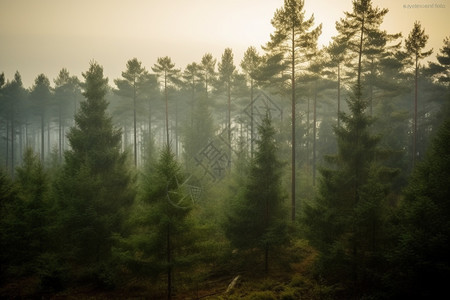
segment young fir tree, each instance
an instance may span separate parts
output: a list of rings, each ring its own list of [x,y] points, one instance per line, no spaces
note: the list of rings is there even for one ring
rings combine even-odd
[[[440,298],[447,289],[447,279],[450,275],[450,263],[448,255],[450,251],[450,206],[449,202],[450,196],[450,118],[447,117],[441,126],[432,142],[424,160],[417,164],[405,192],[405,198],[401,205],[397,222],[398,234],[396,238],[397,244],[389,253],[392,265],[391,272],[387,273],[386,281],[391,289],[393,298],[411,298],[434,299]]]
[[[257,248],[263,251],[264,255],[264,268],[267,273],[269,266],[269,251],[286,243],[288,238],[287,235],[287,213],[284,207],[284,203],[285,197],[281,188],[282,165],[276,156],[277,148],[275,141],[275,130],[268,115],[266,115],[258,129],[259,138],[256,143],[257,148],[254,154],[255,156],[251,163],[248,178],[243,184],[244,188],[235,197],[232,202],[225,225],[225,232],[234,247],[242,250]]]
[[[6,272],[11,272],[14,269],[16,274],[10,273],[10,275],[28,275],[37,271],[38,258],[46,251],[49,246],[49,227],[51,217],[49,212],[48,193],[49,188],[48,179],[38,155],[29,148],[25,153],[22,165],[17,170],[14,185],[6,178],[2,178],[2,195],[6,198],[1,202],[2,208],[1,236],[2,244],[6,247],[2,247],[2,258],[7,260]]]
[[[334,156],[327,157],[328,162],[335,167],[321,169],[321,178],[319,188],[319,194],[314,205],[305,207],[304,223],[307,227],[308,236],[313,246],[319,250],[318,266],[317,271],[331,284],[342,284],[347,296],[351,295],[359,297],[376,289],[379,284],[380,269],[384,242],[386,235],[384,224],[386,216],[386,202],[390,187],[390,181],[395,174],[394,170],[382,166],[380,160],[386,155],[377,147],[380,138],[371,134],[370,126],[373,120],[365,114],[368,103],[361,96],[361,89],[357,85],[348,103],[350,114],[341,113],[342,126],[334,128],[338,144],[338,153]]]
[[[178,267],[189,260],[188,257],[190,242],[190,227],[187,219],[192,207],[192,203],[190,198],[184,190],[183,185],[185,179],[181,172],[181,168],[169,146],[166,146],[161,153],[160,157],[155,166],[151,168],[151,172],[145,178],[143,185],[143,189],[142,200],[147,213],[144,224],[145,228],[151,228],[147,238],[146,249],[143,250],[144,259],[151,262],[152,267],[157,274],[166,272],[167,277],[167,293],[168,299],[171,299],[173,290],[173,275],[175,267]]]
[[[111,235],[116,232],[120,233],[125,215],[134,198],[133,180],[126,165],[127,154],[120,151],[121,131],[114,128],[111,118],[106,113],[108,103],[105,98],[108,88],[107,84],[108,79],[103,76],[103,68],[95,62],[91,62],[88,72],[82,74],[85,80],[82,86],[84,90],[83,94],[86,100],[80,103],[81,107],[75,118],[76,124],[70,130],[68,137],[72,149],[65,152],[65,163],[62,174],[57,182],[56,187],[61,213],[60,220],[62,224],[63,244],[65,250],[72,254],[70,258],[83,265],[92,265],[96,267],[109,260],[112,246]]]

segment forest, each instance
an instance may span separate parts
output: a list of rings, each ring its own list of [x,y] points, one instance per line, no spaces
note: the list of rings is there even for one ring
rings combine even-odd
[[[317,45],[322,28],[304,8],[303,0],[285,0],[270,21],[274,29],[265,45],[249,46],[241,62],[235,62],[232,48],[226,48],[218,59],[207,53],[181,70],[169,56],[159,57],[152,66],[144,66],[137,57],[124,62],[121,78],[107,79],[99,62],[91,61],[80,79],[64,67],[53,80],[40,73],[30,88],[24,88],[19,70],[11,79],[0,73],[0,298],[23,299],[111,299],[370,299],[435,298],[446,293],[450,270],[450,37],[444,39],[441,49],[429,48],[427,30],[417,20],[406,35],[380,29],[388,10],[374,6],[371,0],[354,0],[352,9],[336,22],[337,34],[325,48]]]

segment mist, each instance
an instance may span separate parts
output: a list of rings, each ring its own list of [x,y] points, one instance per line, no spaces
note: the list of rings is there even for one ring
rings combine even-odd
[[[450,40],[446,37],[437,49],[430,45],[433,29],[416,20],[406,32],[384,30],[383,22],[391,13],[369,0],[355,0],[335,23],[335,33],[325,46],[321,41],[324,27],[302,1],[294,0],[281,3],[266,22],[273,24],[272,32],[260,46],[246,45],[243,51],[224,46],[220,51],[211,51],[217,40],[196,40],[191,44],[166,37],[150,48],[138,35],[123,36],[121,46],[115,38],[83,38],[92,48],[76,55],[47,56],[46,66],[27,87],[19,70],[11,76],[0,69],[0,264],[0,297],[69,297],[179,299],[321,299],[431,297],[442,294],[448,275],[449,204]],[[32,65],[38,56],[26,49],[19,49],[8,65]],[[67,35],[55,47],[78,49],[77,42]],[[49,40],[33,35],[33,43],[49,48]],[[183,48],[189,61],[178,64],[176,55]],[[134,44],[136,55],[127,58],[129,45]],[[86,53],[94,55],[90,61],[82,61]],[[75,70],[80,64],[87,66],[81,73]],[[244,34],[238,45],[246,41],[248,35]],[[19,35],[18,43],[29,36]],[[103,54],[105,43],[111,50]],[[156,59],[148,60],[150,50]],[[25,63],[18,57],[29,56]]]

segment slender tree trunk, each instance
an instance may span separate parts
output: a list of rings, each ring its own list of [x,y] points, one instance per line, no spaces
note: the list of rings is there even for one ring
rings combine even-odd
[[[171,267],[172,262],[171,251],[172,251],[171,246],[171,240],[170,229],[170,225],[168,225],[167,230],[167,262],[168,266],[167,271],[167,296],[168,300],[172,299],[172,265]]]
[[[9,123],[10,122],[6,121],[6,152],[5,165],[5,169],[8,170],[9,166],[9,133],[10,135],[9,127]]]
[[[364,34],[365,16],[363,12],[363,15],[361,27],[360,42],[359,49],[358,68],[357,83],[359,87],[361,83],[361,74],[362,70],[361,69],[362,61],[363,43]]]
[[[169,135],[169,129],[168,112],[168,99],[167,82],[167,73],[165,70],[164,81],[165,99],[165,105],[166,123],[166,142],[168,147],[170,146]]]
[[[45,144],[44,139],[45,131],[44,120],[44,116],[42,113],[41,118],[41,158],[42,164],[44,161],[44,150]]]
[[[314,96],[313,115],[313,186],[315,186],[316,180],[316,144],[317,116],[317,83],[315,83]]]
[[[292,32],[292,43],[291,47],[292,55],[291,67],[292,69],[291,80],[292,84],[291,88],[292,96],[291,102],[292,106],[292,141],[291,176],[291,204],[292,208],[291,217],[292,221],[295,221],[296,199],[296,190],[295,186],[296,182],[296,146],[295,131],[296,116],[295,81],[295,32],[293,27]]]
[[[133,84],[133,104],[134,122],[134,164],[136,168],[137,166],[137,134],[136,107],[136,79],[134,79]]]
[[[416,54],[415,67],[415,79],[414,100],[414,110],[413,131],[413,151],[412,168],[414,168],[416,163],[417,147],[417,118],[418,112],[417,114],[417,109],[418,103],[417,105],[418,99],[418,57]]]
[[[253,108],[254,110],[253,103],[253,91],[254,87],[253,80],[252,78],[250,84],[251,84],[250,97],[251,102],[250,103],[250,135],[251,153],[251,157],[253,160],[254,148],[254,123]]]
[[[230,148],[231,146],[231,86],[229,82],[227,85],[228,103],[228,111],[227,115],[228,129],[228,141]]]
[[[341,85],[340,80],[341,82],[340,71],[340,61],[338,64],[338,102],[337,113],[338,111],[337,118],[337,126],[340,127],[340,99],[341,93],[340,88],[341,90]]]
[[[179,154],[178,151],[179,151],[178,148],[179,144],[178,146],[178,102],[176,99],[175,106],[175,154],[177,158]]]
[[[15,167],[15,126],[14,113],[15,115],[14,109],[14,105],[12,108],[12,112],[11,131],[11,174],[14,179]]]
[[[63,137],[62,132],[62,112],[61,103],[59,103],[58,115],[59,121],[58,119],[59,127],[59,137],[58,141],[59,147],[59,162],[61,162],[62,158],[62,141]]]
[[[310,128],[310,98],[308,95],[307,99],[307,103],[306,122],[307,122],[306,127],[306,165],[307,173],[309,176],[310,172]]]

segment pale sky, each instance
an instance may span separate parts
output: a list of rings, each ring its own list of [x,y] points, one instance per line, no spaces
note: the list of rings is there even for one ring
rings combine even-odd
[[[276,9],[283,5],[283,0],[0,0],[0,72],[4,72],[7,79],[11,81],[17,69],[21,74],[25,87],[31,87],[37,75],[43,73],[52,81],[64,66],[72,74],[82,78],[81,73],[87,71],[90,60],[95,60],[104,67],[104,71],[111,85],[115,78],[119,78],[128,60],[137,57],[149,71],[159,56],[169,56],[178,68],[184,69],[187,64],[200,61],[203,55],[209,52],[219,61],[225,47],[232,48],[236,65],[240,64],[244,52],[250,45],[259,48],[269,40],[269,36],[274,30],[270,23]],[[411,30],[415,20],[419,20],[429,36],[428,48],[434,48],[433,58],[443,43],[443,39],[450,34],[450,0],[372,0],[376,6],[390,9],[382,27],[390,33],[402,32],[405,38]],[[306,16],[315,15],[316,25],[323,23],[323,33],[319,41],[323,44],[328,44],[330,37],[336,34],[334,23],[352,8],[351,0],[305,0]],[[425,9],[424,4],[435,5]]]

